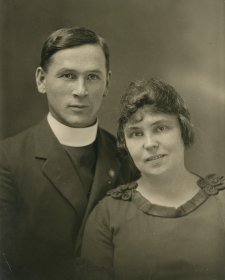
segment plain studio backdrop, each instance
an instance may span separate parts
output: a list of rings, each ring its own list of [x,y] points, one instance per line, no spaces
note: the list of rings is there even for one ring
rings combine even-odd
[[[189,106],[195,126],[196,138],[196,143],[187,153],[187,166],[192,170],[202,175],[215,172],[219,174],[225,174],[225,64],[224,49],[225,19],[224,10],[225,2],[221,0],[41,0],[0,0],[0,78],[1,106],[0,139],[8,137],[36,123],[46,115],[47,111],[46,97],[38,93],[35,82],[35,69],[39,65],[41,48],[44,41],[51,32],[61,27],[78,26],[84,26],[94,30],[105,38],[109,45],[111,53],[111,66],[113,73],[113,78],[108,97],[104,101],[99,117],[101,125],[112,133],[116,133],[119,99],[130,81],[137,78],[147,78],[152,76],[164,80],[174,86],[184,98]]]

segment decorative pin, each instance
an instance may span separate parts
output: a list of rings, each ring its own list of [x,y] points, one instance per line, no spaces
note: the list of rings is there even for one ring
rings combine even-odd
[[[112,169],[110,169],[108,173],[108,175],[112,178],[116,177],[115,176],[115,171]]]
[[[218,176],[215,174],[210,174],[204,178],[200,178],[197,183],[208,195],[217,195],[219,191],[225,189],[225,177],[223,176]]]

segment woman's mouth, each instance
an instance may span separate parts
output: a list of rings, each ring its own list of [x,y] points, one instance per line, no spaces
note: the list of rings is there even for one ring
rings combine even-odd
[[[154,161],[155,160],[160,159],[166,156],[166,154],[159,154],[157,155],[156,155],[149,157],[145,159],[146,162],[150,161]]]

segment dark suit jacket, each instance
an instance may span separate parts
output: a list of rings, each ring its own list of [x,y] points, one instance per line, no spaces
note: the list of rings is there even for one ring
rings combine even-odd
[[[75,244],[78,249],[83,229],[86,218],[97,202],[104,196],[107,191],[117,185],[131,180],[130,168],[125,168],[121,174],[121,163],[118,159],[114,137],[100,128],[97,135],[97,156],[96,169],[91,193],[88,201],[79,178],[68,156],[54,135],[45,119],[38,125],[2,142],[0,146],[0,206],[1,250],[2,274],[13,275],[15,280],[58,280],[69,279],[74,258]]]

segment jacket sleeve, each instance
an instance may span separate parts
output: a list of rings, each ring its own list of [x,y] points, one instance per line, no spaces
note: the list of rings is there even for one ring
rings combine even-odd
[[[10,248],[13,248],[13,241],[16,239],[12,237],[15,233],[14,227],[16,220],[16,215],[17,211],[16,206],[17,205],[16,200],[16,192],[13,184],[12,175],[9,166],[7,158],[7,149],[1,145],[0,148],[0,275],[4,275],[3,279],[12,279],[12,272],[10,264],[8,260],[8,252],[12,252]]]
[[[77,267],[80,273],[80,277],[76,277],[75,279],[95,280],[99,279],[104,280],[109,280],[113,279],[113,242],[112,240],[113,236],[113,232],[110,227],[110,223],[109,216],[104,206],[104,203],[100,202],[96,207],[88,218],[84,233],[82,245],[81,260],[81,265]]]

